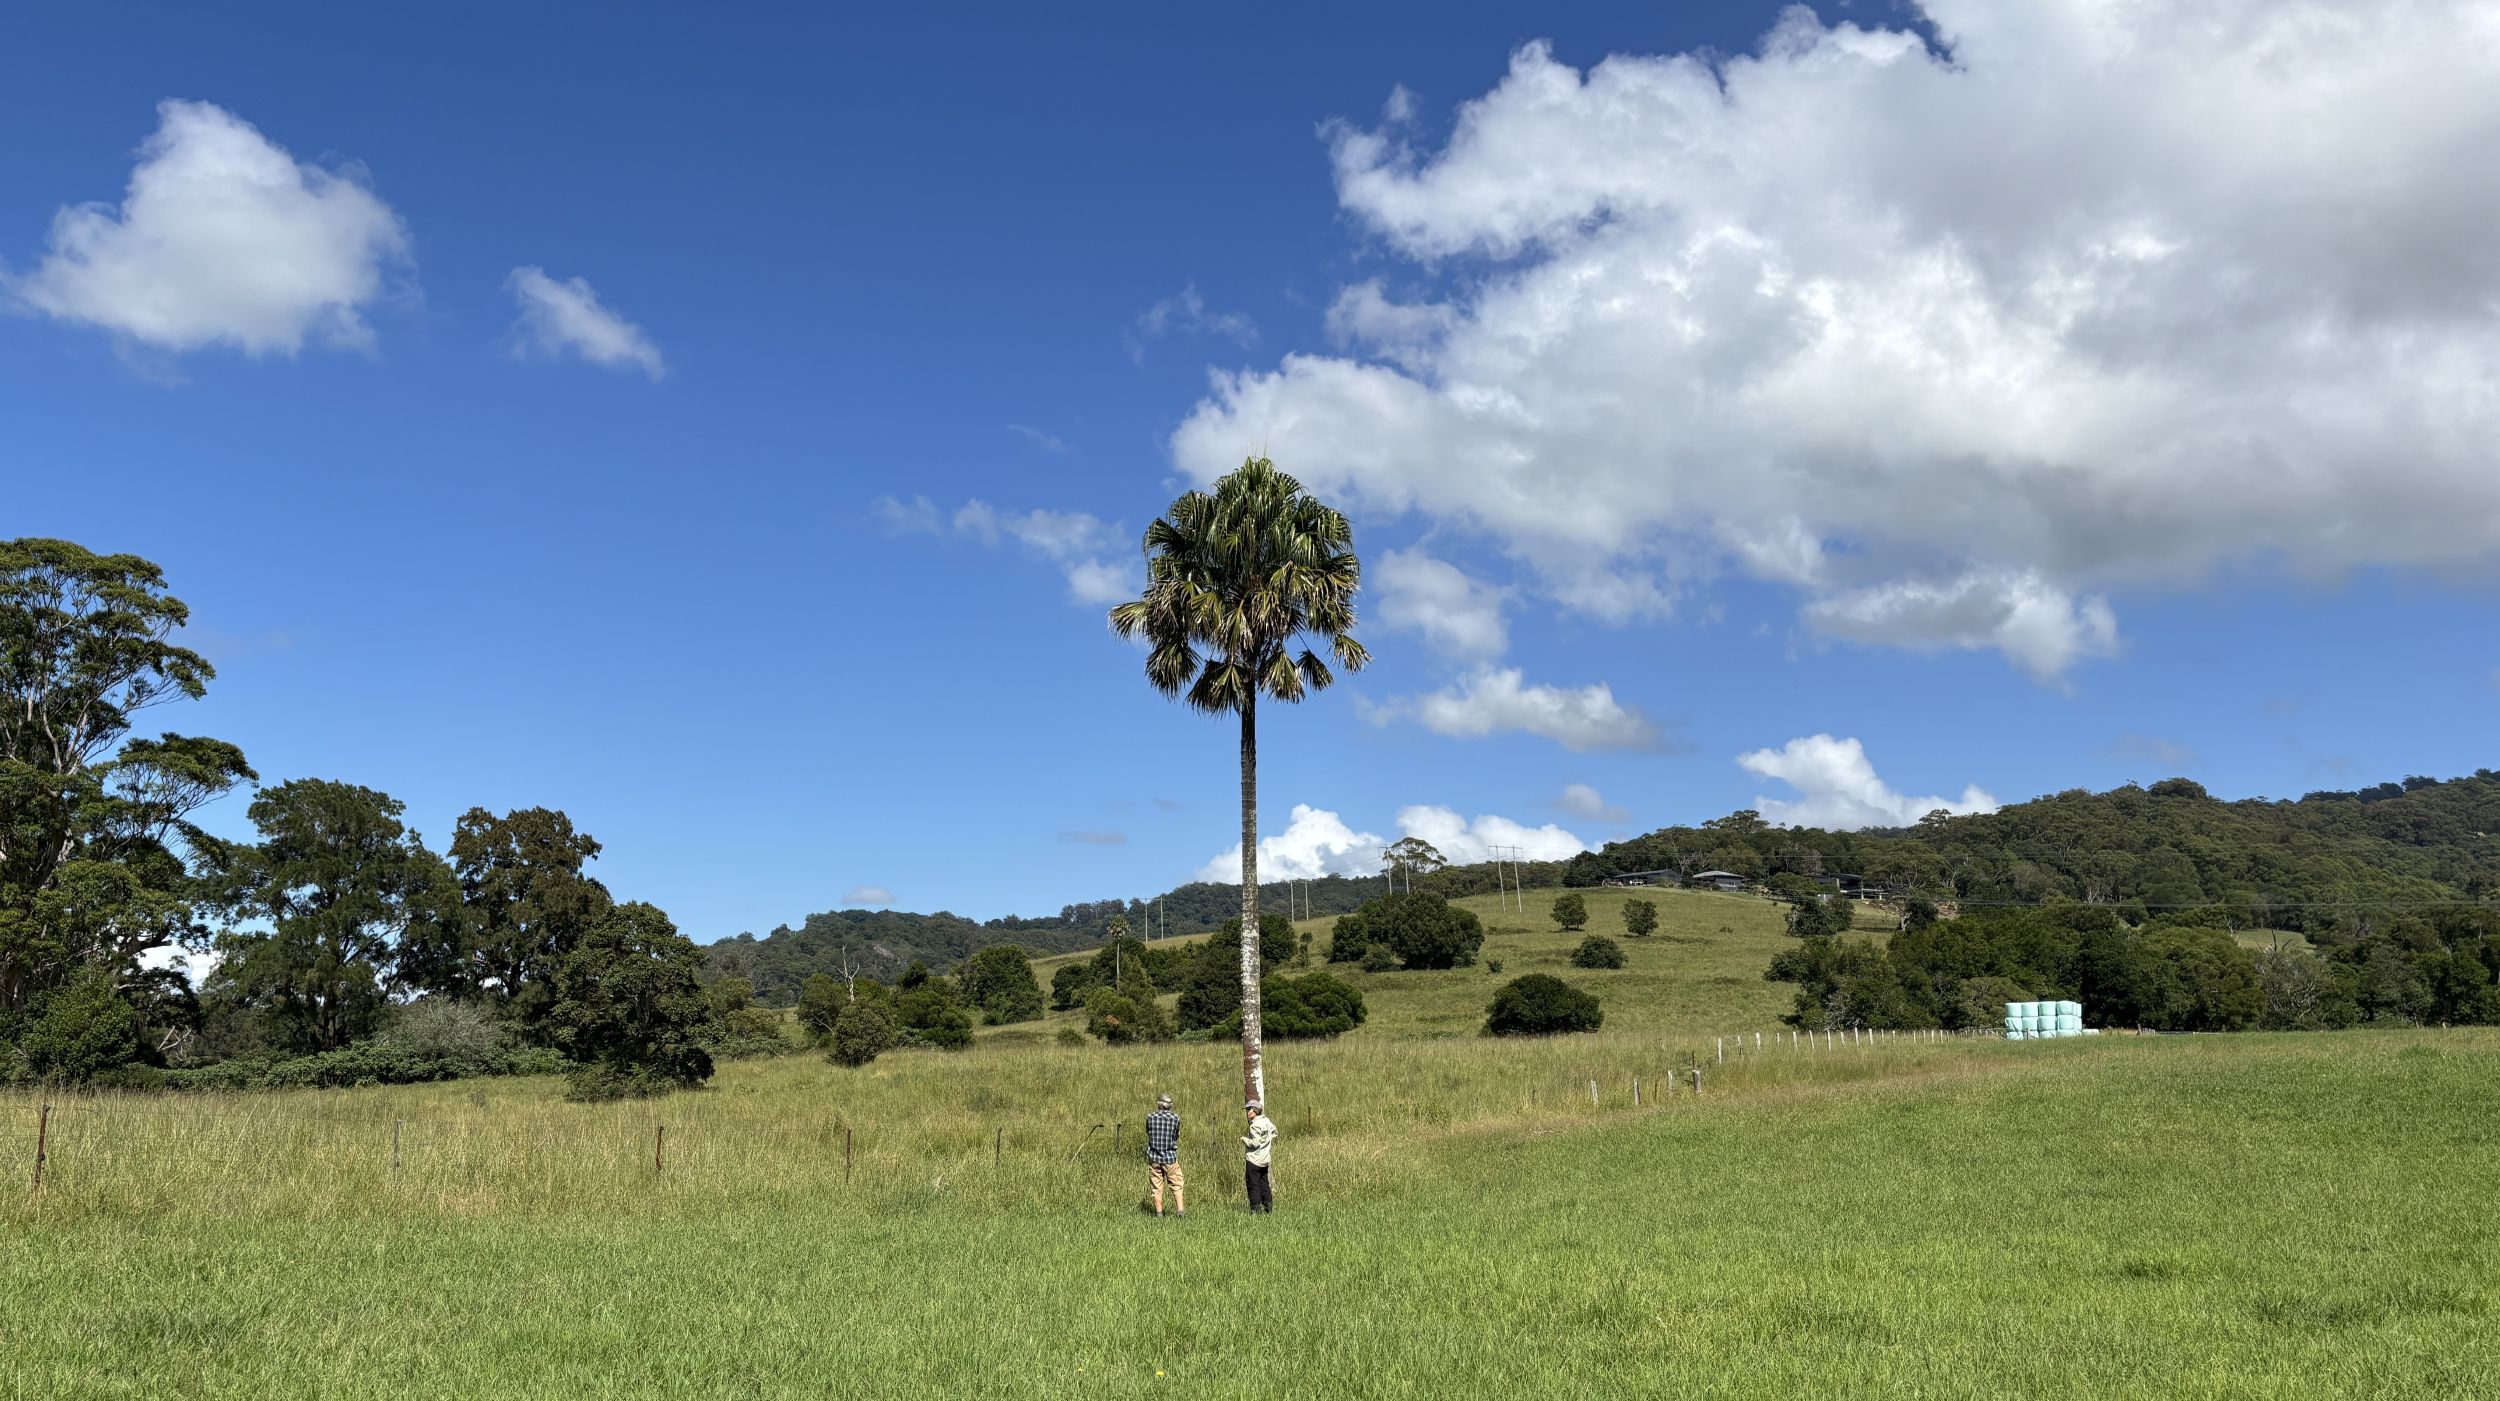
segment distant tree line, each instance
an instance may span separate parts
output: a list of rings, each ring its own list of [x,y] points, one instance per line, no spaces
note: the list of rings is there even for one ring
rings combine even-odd
[[[1961,906],[2028,905],[2059,899],[2112,907],[2132,925],[2166,912],[2195,911],[2226,929],[2275,929],[2305,933],[2320,941],[2364,937],[2387,922],[2390,903],[2500,901],[2500,788],[2500,771],[2444,781],[2417,777],[2354,792],[2315,792],[2295,801],[2217,801],[2191,780],[2177,778],[2095,794],[2076,789],[1980,815],[1931,814],[1911,828],[1848,833],[1776,826],[1745,810],[1692,827],[1666,828],[1575,857],[1568,865],[1568,883],[1590,886],[1617,872],[1727,870],[1755,881],[1854,874],[1899,896]]]
[[[862,970],[889,981],[915,958],[933,966],[951,966],[984,946],[1012,941],[1039,958],[1099,947],[1111,938],[1114,925],[1141,937],[1192,937],[1238,927],[1240,898],[1236,885],[1199,882],[1180,886],[1152,899],[1102,900],[1065,906],[1057,916],[1009,916],[979,922],[946,912],[923,914],[857,909],[812,914],[796,929],[784,925],[763,936],[741,934],[706,947],[709,974],[747,978],[763,1003],[789,1006],[810,975],[838,970],[846,957]],[[1301,918],[1347,915],[1388,891],[1387,876],[1330,876],[1304,882],[1262,884],[1261,910]],[[1497,868],[1491,864],[1446,867],[1410,876],[1414,891],[1454,899],[1510,887],[1553,888],[1564,884],[1566,863],[1547,862]]]
[[[2500,1024],[2500,909],[2464,905],[2382,913],[2364,933],[2347,927],[2313,930],[2310,948],[2286,939],[2251,949],[2226,928],[2223,910],[2167,912],[2132,925],[2114,908],[2066,901],[2038,907],[1980,909],[1944,921],[1921,909],[1890,941],[1809,936],[1775,957],[1765,977],[1798,985],[1790,1023],[1806,1028],[1991,1028],[2001,1025],[2007,1002],[2058,999],[2080,1001],[2088,1025],[2177,1031],[2322,1030],[2369,1024]]]

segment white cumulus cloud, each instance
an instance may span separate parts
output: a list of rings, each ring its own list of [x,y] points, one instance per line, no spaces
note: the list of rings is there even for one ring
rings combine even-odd
[[[1363,875],[1377,872],[1381,866],[1380,854],[1388,842],[1376,834],[1354,830],[1335,812],[1297,803],[1292,809],[1286,831],[1259,839],[1258,850],[1259,880],[1314,879],[1327,875]],[[1228,850],[1207,862],[1196,875],[1199,881],[1240,884],[1241,845],[1237,840]]]
[[[1578,836],[1552,823],[1533,827],[1499,815],[1480,815],[1469,819],[1447,806],[1419,805],[1402,808],[1396,818],[1402,835],[1418,837],[1429,843],[1453,864],[1475,864],[1500,858],[1533,861],[1560,861],[1590,848]]]
[[[1857,738],[1837,739],[1827,733],[1793,739],[1779,749],[1761,749],[1738,756],[1737,763],[1749,772],[1788,784],[1798,795],[1793,801],[1759,796],[1755,805],[1765,820],[1784,825],[1842,830],[1910,825],[1937,808],[1960,814],[1994,812],[1998,801],[1975,785],[1967,786],[1958,800],[1937,796],[1906,797],[1881,780]]]
[[[1507,648],[1508,636],[1503,611],[1504,590],[1474,579],[1453,565],[1417,551],[1386,551],[1366,582],[1375,592],[1376,615],[1385,626],[1419,632],[1436,651],[1468,660],[1497,659]]]
[[[1794,7],[1750,55],[1619,55],[1578,71],[1533,44],[1432,143],[1395,103],[1380,128],[1329,130],[1340,205],[1393,261],[1338,297],[1329,322],[1349,350],[1218,377],[1171,443],[1184,474],[1208,481],[1262,445],[1313,488],[1364,510],[1409,513],[1489,538],[1566,608],[1638,617],[1728,571],[1793,590],[1809,627],[1866,643],[1995,649],[2034,677],[2053,678],[2118,645],[2113,604],[2235,569],[2487,571],[2500,552],[2500,107],[2500,7],[2478,0],[2359,6],[2328,0],[2224,0],[2186,7],[2115,0],[1925,0],[1941,51],[1907,30],[1824,22]]]
[[[1532,826],[1496,815],[1465,816],[1444,805],[1412,805],[1399,809],[1396,820],[1400,835],[1422,837],[1456,865],[1492,860],[1495,848],[1523,860],[1561,860],[1589,848],[1580,838],[1555,824]],[[1381,855],[1391,839],[1350,827],[1336,811],[1296,803],[1285,832],[1259,839],[1260,880],[1313,879],[1328,875],[1357,876],[1376,874],[1383,868]],[[1197,880],[1238,885],[1241,847],[1238,842],[1200,868]]]
[[[642,329],[602,303],[589,282],[582,278],[554,279],[537,266],[515,267],[506,283],[522,312],[514,329],[524,350],[554,359],[572,353],[591,363],[607,368],[638,369],[656,382],[667,372],[659,348]]]
[[[847,907],[869,907],[890,905],[894,898],[890,890],[880,885],[872,884],[856,885],[844,895],[842,903]]]
[[[1629,815],[1623,808],[1608,803],[1598,789],[1586,784],[1573,783],[1565,786],[1554,805],[1569,814],[1592,820],[1611,824],[1625,821]]]
[[[91,203],[61,209],[54,218],[45,255],[32,272],[0,282],[12,299],[49,316],[104,329],[133,344],[176,353],[224,343],[251,355],[298,352],[306,341],[359,349],[372,341],[361,310],[387,293],[391,273],[408,255],[411,240],[403,221],[352,170],[303,165],[248,122],[211,103],[169,100],[158,107],[160,125],[140,148],[120,207]]]
[[[1526,682],[1518,668],[1483,668],[1437,692],[1386,703],[1370,711],[1376,722],[1408,716],[1437,734],[1455,738],[1482,738],[1503,733],[1529,733],[1549,739],[1575,751],[1656,750],[1666,747],[1661,730],[1642,713],[1617,701],[1608,685],[1601,682],[1573,689]]]

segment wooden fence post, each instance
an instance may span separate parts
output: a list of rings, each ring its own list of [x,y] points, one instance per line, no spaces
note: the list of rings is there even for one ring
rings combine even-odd
[[[1592,1106],[1597,1107],[1600,1103],[1599,1099],[1598,1082],[1593,1078],[1589,1083]]]
[[[663,1168],[663,1159],[665,1132],[665,1124],[657,1124],[655,1135],[654,1166],[655,1173],[661,1172]]]
[[[39,1112],[38,1135],[34,1164],[33,1186],[36,1191],[41,1190],[48,1154],[48,1122],[52,1107],[47,1102],[40,1105]]]
[[[392,1164],[391,1169],[394,1179],[399,1176],[401,1169],[401,1132],[404,1125],[404,1120],[395,1119],[393,1124],[392,1143]]]
[[[853,1157],[853,1128],[845,1125],[845,1181],[847,1186],[850,1182],[852,1177]]]
[[[994,1139],[994,1169],[1000,1166],[1003,1160],[1003,1126],[999,1126],[996,1131]]]
[[[1699,1067],[1695,1066],[1691,1072],[1693,1091],[1697,1098],[1700,1094],[1702,1085],[1702,1073]]]
[[[1640,1081],[1638,1076],[1634,1075],[1631,1082],[1632,1101],[1635,1108],[1641,1106]]]

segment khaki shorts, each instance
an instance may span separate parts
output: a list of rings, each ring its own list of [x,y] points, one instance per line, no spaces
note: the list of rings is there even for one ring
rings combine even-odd
[[[1167,1183],[1175,1191],[1184,1190],[1184,1179],[1182,1171],[1178,1163],[1149,1163],[1149,1177],[1150,1189]]]

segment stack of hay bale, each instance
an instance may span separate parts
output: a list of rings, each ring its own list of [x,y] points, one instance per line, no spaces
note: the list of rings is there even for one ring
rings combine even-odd
[[[2098,1034],[2096,1030],[2085,1028],[2082,1023],[2082,1010],[2079,1003],[2071,1001],[2008,1002],[2005,1023],[2007,1040],[2046,1039]]]

